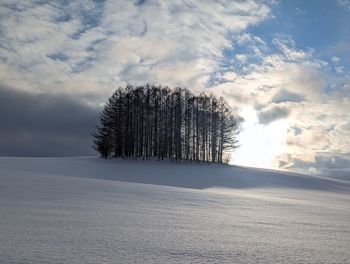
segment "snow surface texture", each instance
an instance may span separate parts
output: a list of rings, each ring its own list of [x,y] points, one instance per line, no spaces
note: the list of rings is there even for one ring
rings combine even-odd
[[[146,161],[114,161],[95,158],[0,158],[0,263],[205,263],[350,263],[350,182],[288,173],[231,166],[198,164],[175,164],[168,162]]]

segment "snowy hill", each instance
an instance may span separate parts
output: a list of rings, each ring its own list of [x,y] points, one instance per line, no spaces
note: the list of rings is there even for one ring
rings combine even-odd
[[[167,161],[117,160],[105,160],[94,157],[68,158],[8,158],[4,157],[0,159],[0,170],[10,170],[12,174],[17,171],[21,172],[68,176],[122,181],[189,188],[202,189],[214,187],[229,188],[287,188],[320,190],[337,191],[350,191],[350,181],[340,180],[273,170],[251,168],[219,164],[193,163],[179,163]]]
[[[192,164],[178,164],[170,162],[146,161],[117,161],[94,158],[10,158],[2,157],[0,163],[0,263],[350,263],[350,182],[284,172],[222,165]]]

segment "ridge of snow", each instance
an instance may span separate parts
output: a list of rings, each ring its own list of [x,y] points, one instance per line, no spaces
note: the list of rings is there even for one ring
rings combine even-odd
[[[203,189],[215,187],[240,189],[249,188],[285,188],[319,190],[327,191],[348,192],[350,189],[350,181],[340,180],[329,178],[266,169],[252,168],[230,165],[198,163],[179,163],[167,161],[145,160],[128,160],[114,159],[104,160],[97,157],[47,157],[43,158],[23,157],[0,157],[0,174],[10,170],[14,173],[17,171],[55,175],[111,180],[178,187],[198,189]]]

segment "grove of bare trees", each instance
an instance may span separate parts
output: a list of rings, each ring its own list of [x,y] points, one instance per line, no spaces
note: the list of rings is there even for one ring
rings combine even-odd
[[[139,157],[144,158],[156,157],[162,160],[166,158],[178,160],[217,162],[222,163],[228,161],[232,151],[237,145],[236,137],[238,130],[237,122],[227,102],[221,96],[219,99],[212,95],[201,94],[196,96],[187,89],[178,88],[172,89],[166,87],[148,84],[140,86],[129,85],[117,89],[109,99],[100,115],[100,125],[94,135],[94,147],[103,158],[113,157]]]

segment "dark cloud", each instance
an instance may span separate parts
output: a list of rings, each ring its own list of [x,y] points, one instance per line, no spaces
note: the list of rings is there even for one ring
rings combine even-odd
[[[341,155],[323,154],[316,154],[314,161],[305,161],[297,158],[293,158],[291,154],[280,155],[279,168],[285,169],[300,170],[300,169],[304,172],[311,172],[316,173],[320,175],[344,180],[350,180],[350,154]]]
[[[300,102],[304,100],[305,99],[301,96],[295,93],[290,92],[285,90],[282,90],[274,96],[272,100],[272,102],[276,103],[291,102]]]
[[[135,3],[135,5],[141,5],[145,3],[147,1],[145,0],[137,0]]]
[[[95,153],[91,147],[92,143],[91,133],[93,132],[98,121],[98,115],[99,109],[90,106],[78,100],[65,95],[55,95],[47,93],[35,94],[5,87],[0,85],[0,155],[5,156],[62,156],[85,155],[92,155]]]
[[[315,162],[321,165],[322,168],[326,168],[331,170],[333,169],[346,168],[350,168],[350,160],[346,158],[341,156],[331,155],[319,155],[315,157]]]
[[[258,114],[259,122],[262,124],[268,124],[276,120],[288,117],[290,112],[286,107],[283,107],[277,105],[262,111]]]
[[[301,130],[303,129],[297,126],[292,126],[289,128],[289,132],[290,131],[295,135],[293,136],[297,136],[301,135],[303,130]]]

